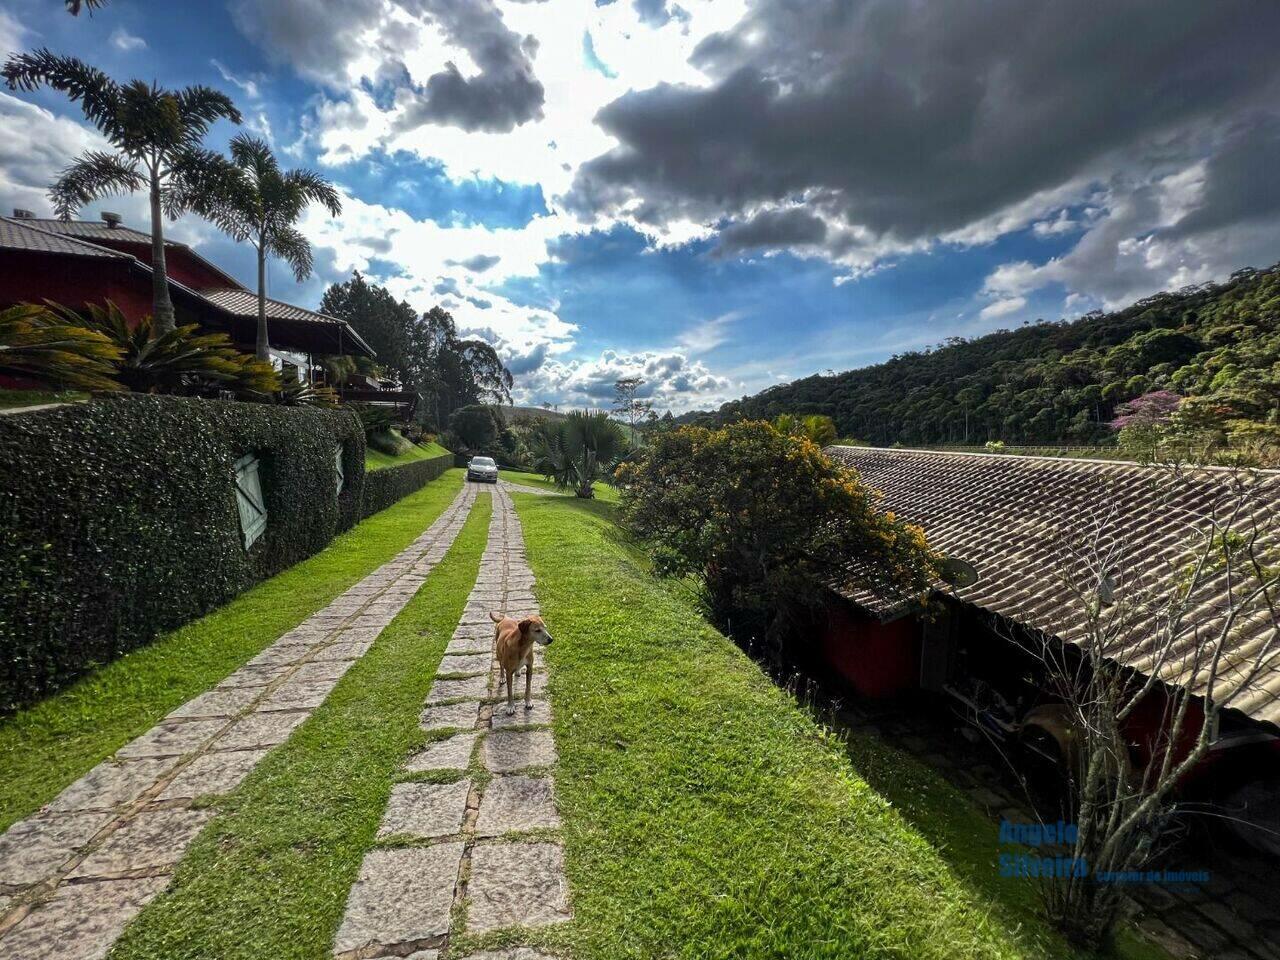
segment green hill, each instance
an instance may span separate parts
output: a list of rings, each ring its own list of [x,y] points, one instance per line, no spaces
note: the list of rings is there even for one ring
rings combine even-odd
[[[782,412],[832,415],[842,435],[878,444],[926,445],[980,443],[993,439],[1018,444],[1091,444],[1109,441],[1115,434],[1107,425],[1120,403],[1156,389],[1213,399],[1206,407],[1232,425],[1266,424],[1280,428],[1280,267],[1240,270],[1225,282],[1158,294],[1113,313],[1093,313],[1073,321],[1043,321],[970,339],[953,338],[932,349],[899,355],[884,363],[831,376],[810,376],[725,405],[715,412],[687,414],[679,420],[711,425],[741,418],[771,418]]]

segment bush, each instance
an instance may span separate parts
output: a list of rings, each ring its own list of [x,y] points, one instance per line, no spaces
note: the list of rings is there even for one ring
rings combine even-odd
[[[450,453],[430,459],[368,472],[364,475],[364,505],[361,518],[367,517],[386,508],[440,476],[454,464],[454,455]]]
[[[98,664],[102,664],[222,604],[255,583],[322,549],[335,534],[350,527],[364,514],[364,437],[359,422],[350,413],[186,398],[124,395],[45,411],[0,417],[0,695],[2,711],[29,703]],[[264,535],[245,549],[235,491],[235,462],[247,453],[257,454],[268,520]],[[335,448],[342,446],[345,488],[336,496]]]
[[[743,421],[715,431],[688,426],[654,436],[643,457],[619,470],[624,513],[630,529],[648,542],[659,574],[697,577],[714,619],[742,639],[764,639],[775,651],[821,605],[830,586],[860,586],[884,597],[912,600],[925,594],[940,560],[928,549],[922,531],[878,509],[878,495],[863,485],[857,473],[834,463],[808,438],[780,432],[767,423]]]

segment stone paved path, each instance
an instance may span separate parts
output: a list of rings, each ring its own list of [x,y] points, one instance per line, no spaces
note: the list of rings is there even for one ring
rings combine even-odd
[[[477,496],[473,486],[466,484],[452,503],[410,546],[292,630],[209,691],[186,703],[70,786],[38,813],[14,825],[0,839],[0,957],[9,960],[95,960],[105,956],[130,920],[167,885],[171,871],[214,811],[192,805],[195,798],[230,793],[271,749],[282,742],[319,706],[344,674],[413,597],[456,538]]]
[[[508,493],[522,493],[540,496],[569,496],[567,492],[554,491],[549,489],[510,482],[500,478],[498,486]]]
[[[551,731],[541,647],[535,650],[534,711],[523,710],[523,683],[517,682],[516,716],[505,715],[505,690],[499,701],[491,610],[516,616],[538,612],[519,523],[504,483],[493,488],[494,510],[479,575],[425,702],[420,725],[436,739],[404,763],[404,780],[395,784],[378,834],[379,845],[367,852],[334,942],[334,956],[341,959],[409,956],[418,960],[453,957],[449,941],[461,934],[553,924],[571,919],[552,776],[557,757]],[[543,955],[527,947],[472,954],[474,960],[540,960]]]

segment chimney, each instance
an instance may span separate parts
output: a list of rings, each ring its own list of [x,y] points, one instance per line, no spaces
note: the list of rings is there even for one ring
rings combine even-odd
[[[113,229],[119,227],[122,222],[122,217],[117,213],[102,211],[99,215],[108,228]]]
[[[15,219],[32,220],[36,218],[33,212],[29,210],[21,208],[15,208],[13,211],[13,218]]]

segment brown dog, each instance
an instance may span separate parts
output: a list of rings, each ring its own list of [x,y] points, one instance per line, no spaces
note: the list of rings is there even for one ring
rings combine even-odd
[[[513,692],[513,683],[522,663],[526,668],[525,710],[532,710],[531,690],[534,644],[549,645],[553,639],[541,617],[536,615],[525,618],[517,622],[514,618],[491,612],[490,616],[496,626],[496,655],[507,690],[507,715],[512,716],[515,712]]]

